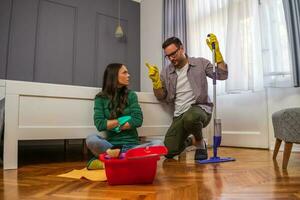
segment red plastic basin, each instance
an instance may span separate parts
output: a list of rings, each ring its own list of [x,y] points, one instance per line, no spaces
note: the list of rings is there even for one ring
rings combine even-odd
[[[118,185],[141,184],[151,184],[155,178],[157,166],[157,162],[160,158],[160,155],[164,155],[167,154],[167,149],[163,146],[152,146],[154,147],[137,148],[128,150],[125,154],[123,158],[107,158],[106,153],[99,155],[99,159],[104,162],[105,166],[105,170],[108,182],[111,185]]]

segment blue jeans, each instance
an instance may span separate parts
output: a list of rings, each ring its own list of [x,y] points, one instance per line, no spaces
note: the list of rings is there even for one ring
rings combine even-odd
[[[92,152],[94,156],[98,157],[100,153],[105,153],[107,149],[109,149],[113,147],[114,146],[105,139],[97,134],[91,134],[93,135],[89,135],[86,139],[86,144],[88,149]],[[138,145],[132,145],[128,144],[122,145],[122,147],[121,152],[125,152],[130,149],[132,148],[136,148],[150,146],[164,146],[164,144],[159,140],[152,140],[152,141]]]

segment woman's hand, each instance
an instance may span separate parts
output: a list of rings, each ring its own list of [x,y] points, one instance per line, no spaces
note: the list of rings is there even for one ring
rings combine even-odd
[[[121,130],[126,130],[131,128],[130,124],[127,122],[122,126],[121,125]]]
[[[119,124],[119,123],[117,119],[112,119],[114,120],[107,120],[107,130],[110,130],[120,125]]]

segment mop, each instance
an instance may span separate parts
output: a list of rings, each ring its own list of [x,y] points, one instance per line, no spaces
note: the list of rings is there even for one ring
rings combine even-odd
[[[216,107],[217,109],[216,102],[216,78],[217,74],[216,72],[215,53],[215,43],[212,43],[212,54],[213,74],[213,99],[214,109],[213,113],[214,127],[213,146],[213,156],[206,160],[202,160],[196,161],[201,164],[214,163],[224,162],[235,161],[235,159],[230,157],[224,157],[222,158],[217,155],[218,148],[221,144],[222,135],[221,124],[221,119],[217,119],[217,114]],[[209,34],[208,37],[210,36]]]

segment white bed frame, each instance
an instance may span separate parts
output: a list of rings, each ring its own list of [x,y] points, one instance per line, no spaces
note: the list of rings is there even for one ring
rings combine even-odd
[[[18,166],[18,140],[40,140],[63,139],[84,139],[87,135],[97,132],[93,123],[93,99],[99,88],[40,83],[17,81],[5,80],[5,119],[3,169],[16,169]],[[137,92],[139,101],[143,111],[144,119],[143,126],[138,129],[139,136],[162,136],[166,133],[167,129],[171,123],[172,117],[171,109],[167,106],[158,102],[152,93]]]

